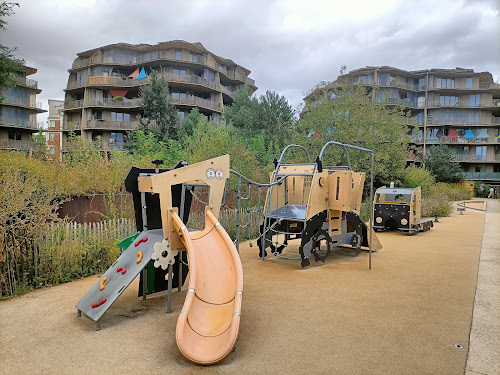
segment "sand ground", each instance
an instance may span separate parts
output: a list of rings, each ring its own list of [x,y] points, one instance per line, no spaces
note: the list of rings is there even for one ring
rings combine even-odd
[[[77,318],[75,304],[99,276],[94,276],[63,285],[37,290],[17,298],[0,302],[0,374],[183,374],[199,373],[280,374],[464,374],[466,364],[485,213],[472,211],[442,219],[431,231],[412,236],[397,232],[378,233],[384,248],[373,256],[373,269],[368,270],[368,252],[354,258],[351,252],[331,255],[325,263],[313,263],[309,269],[301,270],[300,261],[274,257],[263,262],[258,258],[256,249],[243,244],[241,256],[244,272],[244,290],[240,334],[236,350],[221,365],[206,367],[193,365],[182,357],[175,344],[175,324],[187,291],[173,293],[173,314],[165,314],[166,300],[164,292],[143,301],[137,298],[137,278],[101,319],[102,330],[96,333],[94,323],[85,317]],[[297,247],[285,251],[287,256],[296,257]],[[463,345],[463,349],[454,348],[454,344]]]

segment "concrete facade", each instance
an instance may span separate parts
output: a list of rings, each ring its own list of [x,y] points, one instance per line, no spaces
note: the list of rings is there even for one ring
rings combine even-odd
[[[41,89],[38,88],[38,82],[27,77],[36,73],[37,69],[29,67],[25,67],[25,71],[19,72],[15,78],[17,85],[14,87],[5,87],[2,91],[4,99],[0,106],[0,150],[20,151],[31,152],[33,147],[32,134],[38,131],[40,127],[36,117],[38,113],[47,112],[42,107],[41,102],[37,102],[36,95],[41,93]]]
[[[46,136],[49,157],[54,160],[61,158],[61,153],[63,146],[63,121],[64,101],[60,100],[56,100],[48,99],[49,108],[48,125]]]
[[[125,133],[136,128],[141,111],[139,99],[139,88],[149,82],[147,77],[137,79],[137,74],[144,72],[146,77],[154,68],[168,81],[171,97],[181,119],[187,116],[192,109],[196,108],[216,124],[222,124],[221,116],[224,107],[232,104],[236,90],[247,84],[253,93],[257,89],[255,82],[248,77],[250,71],[228,59],[217,56],[209,51],[200,43],[193,43],[177,40],[152,45],[144,44],[134,45],[123,43],[109,45],[78,53],[69,74],[65,97],[63,131],[65,137],[71,126],[83,139],[95,140],[99,135],[102,139],[102,150],[123,149]]]
[[[428,154],[431,147],[444,143],[451,148],[466,174],[466,178],[472,180],[480,180],[498,184],[500,179],[500,85],[493,82],[491,72],[476,72],[472,69],[457,68],[453,69],[431,69],[415,71],[407,71],[387,66],[358,68],[338,77],[336,81],[323,88],[311,91],[304,99],[306,103],[303,114],[307,112],[311,105],[325,96],[329,98],[331,93],[342,80],[348,80],[352,83],[364,85],[378,103],[383,103],[388,106],[401,106],[412,114],[416,127],[412,138],[417,151],[409,154],[408,163],[422,164],[424,155]],[[469,129],[473,132],[474,138],[464,137]]]

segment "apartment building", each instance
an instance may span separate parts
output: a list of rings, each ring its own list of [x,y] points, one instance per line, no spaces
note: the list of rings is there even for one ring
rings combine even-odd
[[[118,43],[78,53],[69,72],[68,84],[65,93],[63,131],[65,135],[71,126],[83,139],[94,140],[101,136],[103,150],[123,149],[125,132],[135,129],[138,124],[138,117],[141,113],[139,98],[139,88],[148,83],[148,77],[152,69],[160,72],[169,84],[169,89],[180,118],[187,116],[192,109],[196,108],[216,124],[221,124],[221,115],[225,106],[231,105],[236,90],[247,84],[253,93],[257,88],[254,81],[249,78],[250,71],[228,59],[216,55],[209,51],[200,43],[192,43],[176,40],[151,45],[147,44],[134,45],[123,43]]]
[[[4,99],[0,106],[0,150],[21,151],[31,153],[33,145],[32,134],[38,131],[39,127],[37,121],[36,114],[46,112],[42,107],[41,102],[37,102],[36,95],[41,93],[42,90],[38,88],[38,82],[27,77],[36,73],[37,69],[30,67],[25,67],[25,71],[20,71],[15,78],[17,85],[13,87],[5,87],[2,91]]]
[[[48,127],[46,131],[46,138],[49,157],[53,160],[61,158],[61,154],[63,145],[63,124],[64,100],[58,100],[48,99],[49,110],[48,121]]]
[[[413,136],[414,147],[418,150],[409,154],[408,163],[422,163],[424,155],[428,154],[431,147],[441,144],[449,146],[466,174],[467,179],[500,183],[500,85],[493,82],[493,78],[490,72],[476,72],[472,69],[457,68],[453,69],[431,69],[415,71],[407,71],[387,66],[359,68],[339,77],[336,81],[324,88],[310,92],[304,99],[307,104],[302,114],[306,113],[311,104],[320,97],[330,97],[334,88],[341,80],[348,79],[351,83],[364,85],[378,103],[383,103],[389,106],[398,105],[409,111],[418,127]]]

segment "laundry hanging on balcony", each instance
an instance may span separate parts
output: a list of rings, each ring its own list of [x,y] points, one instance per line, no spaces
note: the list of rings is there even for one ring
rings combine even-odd
[[[486,129],[482,129],[477,136],[477,138],[489,138],[489,136]]]
[[[457,132],[453,129],[450,129],[448,137],[451,138],[457,138],[458,136]]]
[[[475,139],[476,138],[473,133],[471,129],[470,129],[465,133],[464,138],[473,139]]]
[[[137,68],[133,73],[128,76],[130,78],[137,78],[139,75],[139,68]]]
[[[109,92],[111,93],[112,97],[116,97],[118,96],[124,98],[126,95],[128,91],[127,89],[110,89]]]
[[[443,129],[438,129],[437,134],[436,132],[435,137],[438,137],[439,138],[444,136],[444,134],[442,130]]]
[[[145,72],[144,68],[141,68],[140,74],[135,78],[138,79],[147,78],[147,76]]]

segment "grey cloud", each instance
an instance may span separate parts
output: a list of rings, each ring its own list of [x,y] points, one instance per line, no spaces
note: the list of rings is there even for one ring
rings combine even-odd
[[[448,68],[459,66],[492,73],[495,79],[500,78],[499,53],[499,2],[495,0],[478,0],[459,3],[454,0],[409,2],[404,0],[377,17],[365,18],[361,21],[355,12],[338,17],[328,26],[316,27],[316,18],[305,19],[322,11],[321,3],[311,0],[311,5],[316,11],[293,15],[302,23],[295,28],[284,27],[283,6],[290,4],[264,0],[242,1],[199,1],[181,2],[153,0],[148,1],[116,0],[102,2],[96,1],[94,6],[86,6],[87,1],[78,2],[21,0],[21,6],[16,15],[10,18],[7,32],[2,35],[4,44],[18,47],[18,55],[39,70],[35,77],[43,91],[39,98],[47,108],[47,99],[62,99],[68,76],[67,72],[78,52],[117,42],[140,43],[154,43],[175,39],[201,43],[212,52],[241,64],[252,71],[251,76],[259,87],[259,95],[270,89],[286,96],[294,108],[300,104],[304,93],[321,81],[330,81],[336,78],[342,65],[347,65],[348,70],[370,65],[392,65],[403,69]],[[342,3],[338,3],[338,12],[342,12]]]

